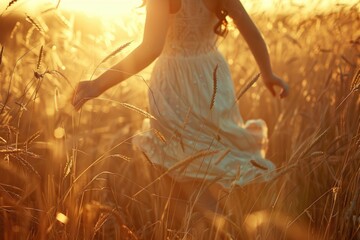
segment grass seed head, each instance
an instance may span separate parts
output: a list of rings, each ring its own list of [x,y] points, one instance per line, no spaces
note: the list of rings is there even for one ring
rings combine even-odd
[[[42,63],[43,57],[43,46],[41,46],[40,50],[37,64],[36,71],[39,71]]]
[[[2,63],[2,59],[4,48],[4,46],[1,47],[0,56],[0,67]]]
[[[261,74],[260,73],[258,74],[247,84],[245,86],[238,94],[237,98],[237,102],[253,85],[258,81],[258,78],[259,80]]]
[[[15,3],[17,2],[17,0],[13,0],[9,2],[5,10],[6,10],[10,7]]]
[[[213,92],[210,105],[210,110],[214,107],[216,95],[217,89],[217,80],[218,82],[217,75],[219,65],[217,64],[214,69],[213,74]]]
[[[352,81],[351,87],[351,91],[359,91],[360,89],[360,68],[359,68],[354,76],[353,80]]]
[[[129,42],[128,42],[122,45],[111,53],[101,61],[99,65],[105,62],[119,53],[128,47],[133,42],[131,41]]]
[[[32,24],[40,33],[44,33],[44,31],[42,27],[41,27],[39,23],[38,23],[32,18],[28,15],[26,13],[26,20]]]

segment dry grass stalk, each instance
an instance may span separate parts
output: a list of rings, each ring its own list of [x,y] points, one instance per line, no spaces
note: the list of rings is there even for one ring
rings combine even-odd
[[[166,143],[167,142],[165,137],[159,130],[155,129],[154,128],[154,132],[158,139],[164,143]]]
[[[120,154],[114,154],[110,156],[112,157],[119,158],[124,160],[128,162],[130,162],[131,158],[127,157],[127,156]]]
[[[219,156],[218,159],[217,158],[214,162],[215,165],[218,165],[231,151],[231,149],[228,149],[224,151],[224,153]]]
[[[59,96],[59,92],[57,88],[55,89],[54,100],[54,107],[56,112],[59,112],[59,106],[58,102]]]
[[[117,54],[119,53],[126,48],[133,42],[131,41],[129,42],[128,42],[122,45],[111,53],[100,62],[99,65],[100,65],[116,55]]]
[[[353,214],[354,216],[354,212],[356,211],[357,208],[355,207],[360,205],[357,203],[360,201],[360,197],[359,199],[360,193],[360,188],[357,188],[353,196],[352,201],[350,201],[350,205],[348,210],[347,208],[346,215],[346,216],[349,220]]]
[[[65,165],[63,172],[64,174],[63,179],[64,179],[70,174],[71,170],[73,167],[73,157],[71,156],[72,157],[68,157],[68,158]]]
[[[90,78],[91,80],[93,77],[93,76],[101,64],[102,64],[119,53],[126,48],[133,42],[131,41],[129,42],[128,42],[122,45],[111,53],[100,62],[95,68]]]
[[[8,147],[8,146],[4,149],[0,149],[0,155],[14,155],[14,156],[18,154],[21,155],[26,155],[27,157],[38,158],[40,156],[32,152],[28,151],[25,149],[16,148]]]
[[[39,71],[42,63],[43,57],[43,46],[41,46],[38,59],[37,64],[36,71]]]
[[[101,214],[98,219],[94,227],[93,239],[94,237],[95,239],[96,234],[104,225],[110,218],[111,214],[109,213],[105,214]]]
[[[51,7],[41,12],[43,14],[48,12],[57,10],[59,7],[61,0],[58,0],[58,1],[55,7]],[[58,15],[60,15],[60,13],[58,11],[54,12]]]
[[[154,164],[150,159],[145,152],[142,151],[142,155],[146,158],[145,159],[147,162],[148,163],[152,166],[156,166]]]
[[[215,150],[211,151],[207,150],[202,150],[204,151],[200,151],[193,155],[175,164],[171,167],[169,168],[162,174],[146,186],[137,192],[133,195],[134,198],[154,184],[156,182],[165,176],[169,174],[169,173],[178,169],[181,168],[179,171],[181,172],[182,171],[189,165],[194,161],[200,158],[203,158],[211,156],[216,154],[220,151],[219,150]]]
[[[256,216],[252,223],[262,220],[273,220],[276,230],[272,231],[273,227],[263,226],[271,237],[264,236],[255,229],[257,238],[266,239],[277,239],[294,234],[293,226],[309,217],[311,229],[302,229],[305,239],[327,226],[338,225],[336,229],[328,228],[326,234],[315,239],[359,239],[359,214],[356,208],[359,204],[358,178],[359,174],[359,137],[354,135],[359,124],[354,120],[359,118],[359,102],[353,92],[359,89],[359,74],[348,59],[341,58],[341,53],[352,61],[358,55],[359,37],[354,40],[353,45],[344,44],[344,36],[353,36],[359,25],[357,20],[358,12],[352,11],[332,15],[321,15],[307,19],[301,24],[295,24],[288,21],[294,16],[279,19],[275,17],[273,27],[279,27],[281,34],[267,30],[268,21],[259,21],[265,31],[265,35],[270,38],[270,47],[276,50],[275,59],[277,71],[284,73],[294,84],[294,91],[291,98],[278,104],[273,102],[269,96],[262,96],[259,102],[253,101],[255,97],[245,94],[241,98],[246,106],[246,118],[250,116],[263,116],[272,128],[282,110],[284,113],[272,139],[271,154],[283,166],[278,173],[262,199],[263,203],[272,203],[276,195],[276,203],[270,213]],[[94,134],[86,134],[85,141],[80,141],[79,146],[85,151],[77,156],[74,152],[81,152],[74,143],[73,156],[69,156],[70,149],[56,148],[59,155],[55,160],[64,162],[69,159],[67,168],[74,173],[69,179],[50,180],[45,176],[57,175],[64,166],[50,161],[43,161],[37,164],[35,169],[41,173],[44,186],[41,194],[27,197],[27,201],[19,202],[24,192],[19,183],[30,183],[33,174],[25,174],[20,161],[9,155],[19,155],[26,159],[28,153],[24,151],[6,155],[0,153],[0,157],[5,159],[0,166],[1,177],[0,186],[5,197],[0,201],[0,205],[9,205],[8,209],[3,208],[3,225],[0,231],[10,239],[29,239],[29,232],[48,232],[48,236],[63,239],[81,237],[84,227],[80,224],[76,227],[76,219],[81,218],[81,199],[77,198],[78,185],[86,184],[95,172],[104,170],[104,165],[98,164],[109,155],[107,140],[97,141],[102,136],[113,135],[111,126],[105,129],[95,129]],[[44,87],[45,91],[39,92],[42,101],[34,103],[34,108],[29,106],[20,121],[12,110],[15,101],[25,103],[25,100],[16,98],[23,89],[22,80],[29,79],[27,75],[36,65],[36,60],[32,66],[26,58],[13,69],[8,63],[16,62],[17,53],[32,49],[36,26],[32,25],[25,43],[15,50],[14,54],[8,54],[9,46],[4,51],[1,73],[5,80],[9,77],[9,72],[14,72],[13,84],[8,88],[12,90],[7,94],[5,85],[1,85],[0,122],[0,149],[14,150],[13,146],[21,146],[25,143],[20,143],[31,129],[43,129],[44,135],[34,151],[39,151],[38,147],[53,144],[51,124],[44,124],[49,118],[47,111],[41,111],[43,106],[49,109],[53,108],[49,93],[54,90],[53,82],[59,89],[67,84],[63,81],[48,81]],[[143,239],[152,239],[147,236],[162,236],[156,239],[167,239],[184,238],[182,233],[190,229],[179,225],[174,226],[172,234],[168,230],[169,218],[163,207],[165,198],[151,198],[153,188],[148,188],[146,195],[131,199],[127,194],[140,185],[132,182],[130,171],[125,179],[119,183],[130,203],[128,208],[123,208],[122,193],[114,197],[115,209],[123,209],[127,212],[118,211],[125,222],[121,223],[131,227]],[[55,211],[47,207],[56,206],[64,199],[70,199],[67,208],[73,222],[60,230],[55,223],[53,228],[46,229],[47,219],[40,214]],[[235,201],[238,193],[234,191],[229,199],[231,211],[231,226],[225,226],[231,239],[251,239],[236,235],[242,230],[240,226],[244,225],[241,211],[249,209],[240,201]],[[237,59],[231,67],[236,79],[251,74],[253,68],[237,68],[248,64],[247,60],[233,51],[244,52],[241,45],[237,50],[231,42],[225,48],[230,59]],[[83,114],[81,122],[83,126],[68,135],[68,142],[76,142],[78,134],[87,133],[88,126],[96,128],[93,120]],[[91,64],[83,60],[83,56],[77,48],[81,62],[63,57],[70,79],[75,78],[70,73]],[[104,215],[96,225],[97,238],[110,239],[111,233],[107,232],[102,224],[107,218],[113,226],[116,222],[112,214],[100,213]],[[118,113],[122,116],[126,114],[126,110],[103,112],[105,105],[94,103],[95,109],[102,109],[93,113],[103,115],[102,119],[114,119]],[[303,46],[302,50],[290,46],[285,48],[282,40],[284,27],[290,36],[296,36],[296,40]],[[24,39],[28,28],[22,28],[17,24],[12,32],[13,44]],[[106,194],[107,189],[97,189],[89,194],[84,194],[84,201],[99,200]],[[319,194],[335,186],[333,182],[342,184],[335,203],[332,198],[333,191],[319,198]],[[62,123],[70,129],[67,113],[59,112],[55,118],[56,124]],[[43,56],[42,64],[51,65],[52,50]],[[88,158],[97,154],[104,155],[88,168]],[[193,239],[215,239],[208,236],[209,227],[198,237],[194,235]],[[334,109],[349,92],[350,88],[351,92],[341,106],[342,113]],[[124,155],[132,151],[123,141],[117,145],[124,148]],[[330,50],[314,49],[315,45],[333,46]],[[344,30],[342,36],[333,31],[334,25]],[[134,91],[124,91],[122,97],[131,98]],[[45,37],[56,43],[59,39],[48,33]],[[148,205],[141,204],[141,197],[152,200]],[[32,109],[35,109],[36,119],[28,120]],[[302,217],[288,226],[294,214]],[[44,159],[51,159],[53,155],[50,150],[45,153]],[[160,191],[169,184],[162,177]],[[129,120],[126,124],[132,125],[134,120],[130,117],[137,114],[131,111]],[[29,221],[22,218],[32,212],[36,212]],[[275,213],[280,209],[284,214],[284,218],[278,218]],[[319,115],[332,120],[319,123]],[[6,130],[18,122],[19,129]],[[65,46],[73,46],[74,43],[66,39]],[[112,166],[118,176],[124,172]],[[291,39],[285,45],[298,45]],[[333,70],[339,65],[341,69],[340,74]],[[82,39],[81,46],[87,46],[87,40]],[[340,140],[332,141],[335,136],[343,136]],[[327,78],[325,82],[311,80]],[[125,230],[120,238],[126,238],[127,234]],[[332,203],[337,214],[333,214],[331,207]],[[63,26],[71,36],[72,30]],[[64,195],[68,188],[75,190]],[[328,134],[322,135],[323,129],[327,129]],[[254,197],[252,192],[245,192],[250,197]],[[40,204],[38,199],[43,199],[46,204]],[[346,78],[350,75],[354,76],[353,81]],[[227,149],[214,156],[214,160]],[[317,160],[315,165],[308,158]],[[184,123],[184,129],[188,121],[186,116]],[[153,211],[148,211],[149,207],[155,206]],[[19,230],[14,236],[13,229]],[[209,93],[209,106],[212,89]],[[78,170],[87,168],[83,173]],[[229,41],[238,41],[230,37]],[[222,155],[218,159],[221,165]],[[286,202],[293,202],[290,207]],[[7,180],[6,175],[13,176]],[[241,175],[238,170],[237,179]],[[19,105],[24,109],[25,105]]]
[[[65,27],[69,29],[73,29],[73,25],[70,20],[65,17],[60,11],[56,11],[55,17],[56,15],[56,20]],[[52,8],[55,10],[56,10],[56,8]]]
[[[15,3],[17,2],[17,0],[13,0],[9,2],[5,10],[6,10]]]
[[[191,107],[190,106],[183,122],[182,130],[183,129],[185,129],[188,123],[189,123],[191,111]]]
[[[354,77],[351,84],[351,91],[359,91],[360,89],[360,68],[359,68],[354,76]]]
[[[35,169],[29,162],[19,155],[11,155],[16,159],[17,159],[19,163],[23,166],[24,170],[28,173],[32,173],[34,175],[38,178],[40,179],[41,178],[40,175]]]
[[[0,67],[2,63],[3,52],[4,50],[4,46],[1,47],[0,56]]]
[[[320,133],[321,134],[316,133],[310,138],[306,141],[305,141],[296,149],[291,157],[290,156],[289,162],[291,162],[296,158],[295,162],[299,163],[300,158],[301,159],[309,153],[314,146],[318,143],[328,134],[329,130],[329,128]]]
[[[124,107],[134,111],[145,116],[145,117],[150,118],[156,120],[156,118],[154,116],[147,112],[137,107],[127,103],[120,103],[120,105],[122,105]]]
[[[131,239],[135,240],[139,239],[134,232],[129,229],[125,224],[119,212],[114,208],[98,203],[94,202],[94,206],[101,212],[104,212],[110,214],[114,216],[118,226],[121,226],[120,231],[121,229],[122,236],[126,236],[127,238],[125,239]],[[99,228],[99,227],[100,226],[96,227]],[[100,222],[102,222],[101,220]]]
[[[24,152],[24,150],[22,149],[0,149],[0,154],[15,154]]]
[[[39,131],[37,132],[31,136],[25,141],[24,145],[28,146],[29,145],[38,138],[40,137],[41,132]]]
[[[32,24],[40,33],[44,33],[43,29],[42,28],[39,23],[38,23],[28,15],[26,15],[26,20]]]
[[[58,9],[61,2],[61,0],[58,0],[56,7],[56,9]]]
[[[261,74],[260,73],[258,74],[247,84],[245,86],[243,89],[241,89],[237,96],[236,103],[248,90],[249,89],[257,82]]]
[[[36,26],[32,26],[27,32],[26,37],[25,35],[25,39],[26,45],[30,45],[31,39],[32,36],[36,28],[34,27]]]
[[[352,67],[356,67],[356,64],[355,64],[349,60],[346,56],[343,55],[341,56],[342,60],[343,60]]]
[[[36,67],[36,71],[35,69],[34,74],[35,78],[40,79],[44,76],[45,72],[44,74],[40,73],[40,70],[43,58],[43,46],[41,46],[39,54],[37,63]]]
[[[219,151],[220,150],[215,150],[211,151],[207,150],[202,150],[204,151],[199,151],[199,152],[179,162],[170,168],[166,171],[168,173],[176,170],[180,168],[182,169],[179,171],[182,171],[189,165],[194,161],[200,158],[203,158],[217,154]]]
[[[50,71],[46,71],[45,74],[58,75],[64,79],[65,79],[69,86],[74,90],[75,90],[70,80],[62,73],[56,70],[52,70]]]
[[[210,110],[214,107],[216,95],[217,89],[217,80],[218,82],[217,76],[218,66],[219,68],[218,64],[217,64],[214,69],[213,74],[213,92],[210,105]]]
[[[259,164],[254,160],[250,160],[250,162],[253,166],[262,170],[267,170],[269,169]]]
[[[15,104],[19,106],[21,111],[28,111],[27,106],[26,108],[26,104],[18,102],[15,102]]]
[[[130,228],[125,225],[122,225],[121,228],[123,235],[126,235],[127,237],[127,239],[132,240],[137,240],[139,239],[134,232],[129,229]],[[124,232],[125,230],[125,234]]]
[[[11,30],[10,39],[13,39],[15,34],[16,34],[18,29],[19,29],[20,25],[21,25],[20,22],[17,22],[14,27],[12,31]]]
[[[174,137],[178,140],[183,151],[184,153],[185,151],[185,146],[183,141],[182,134],[176,129],[174,132]]]

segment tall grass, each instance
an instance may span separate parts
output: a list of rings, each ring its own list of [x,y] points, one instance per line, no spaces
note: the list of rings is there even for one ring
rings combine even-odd
[[[50,19],[58,19],[50,23],[44,15],[42,21],[50,27],[47,33],[33,32],[33,23],[21,21],[2,48],[0,71],[0,235],[2,239],[335,239],[360,239],[360,109],[359,86],[360,22],[357,8],[344,7],[337,12],[312,16],[302,19],[295,15],[272,16],[260,15],[254,17],[267,40],[275,71],[291,84],[291,96],[285,100],[274,100],[259,81],[253,80],[245,93],[241,90],[258,71],[246,46],[235,31],[231,31],[220,47],[229,61],[237,91],[241,92],[240,109],[244,118],[264,118],[269,125],[270,143],[267,157],[278,165],[278,176],[267,184],[255,184],[241,188],[235,188],[228,194],[222,195],[217,207],[225,209],[224,214],[202,214],[193,204],[208,182],[194,192],[193,201],[179,196],[178,185],[164,174],[164,170],[152,165],[142,154],[132,149],[131,140],[147,112],[144,97],[147,84],[142,77],[135,77],[109,92],[103,97],[86,104],[81,113],[75,113],[70,105],[69,97],[76,82],[90,76],[111,44],[129,42],[115,36],[112,42],[102,35],[85,34],[76,29],[74,21],[56,11]],[[142,108],[134,112],[134,105]],[[120,59],[114,56],[109,62]],[[38,20],[31,17],[34,23]]]

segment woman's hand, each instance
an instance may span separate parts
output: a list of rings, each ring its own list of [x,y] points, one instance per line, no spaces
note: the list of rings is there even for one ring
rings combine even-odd
[[[289,94],[289,85],[282,79],[274,74],[269,75],[271,76],[263,76],[263,81],[268,90],[271,92],[274,97],[276,97],[275,86],[277,86],[281,88],[280,98],[284,98],[288,96]]]
[[[79,83],[78,83],[73,94],[72,100],[72,104],[74,107],[77,112],[88,100],[98,97],[101,93],[101,92],[95,83],[95,81],[83,81]]]

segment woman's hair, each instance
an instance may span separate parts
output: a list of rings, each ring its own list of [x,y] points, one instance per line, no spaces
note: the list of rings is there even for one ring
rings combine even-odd
[[[214,27],[214,32],[220,36],[221,36],[225,37],[228,31],[227,27],[228,23],[226,16],[228,15],[227,11],[223,10],[218,10],[216,13],[217,16],[219,20],[217,24]]]
[[[228,31],[227,27],[228,23],[226,16],[228,15],[227,11],[219,9],[216,13],[216,17],[217,16],[219,20],[215,26],[214,27],[214,32],[218,35],[224,37],[225,37]],[[145,6],[146,4],[146,0],[143,0],[141,7]]]

